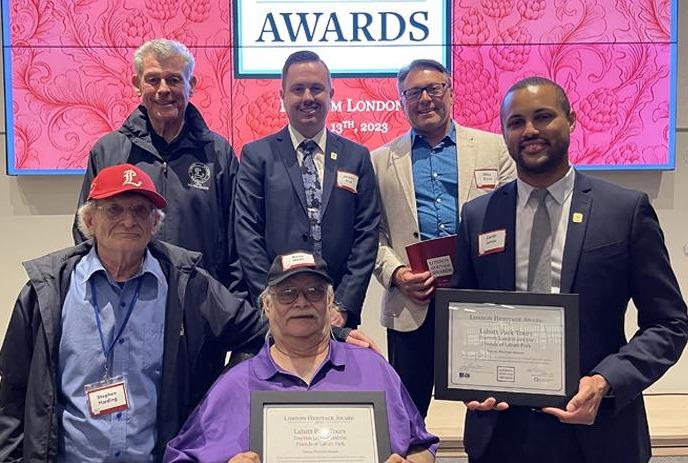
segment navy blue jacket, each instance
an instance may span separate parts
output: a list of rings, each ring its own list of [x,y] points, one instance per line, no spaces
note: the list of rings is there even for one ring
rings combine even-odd
[[[301,170],[287,127],[279,132],[243,146],[237,178],[236,197],[235,237],[241,264],[250,294],[255,300],[265,286],[268,269],[275,256],[297,250],[312,250]],[[379,214],[377,189],[369,151],[364,147],[328,131],[326,145],[321,218],[323,255],[335,288],[335,301],[349,312],[347,325],[356,327],[360,322],[360,314],[377,253]],[[357,193],[337,186],[337,174],[341,170],[358,176]]]
[[[612,386],[613,396],[603,400],[595,422],[592,426],[574,425],[574,433],[588,462],[647,462],[650,457],[650,443],[642,391],[658,379],[679,358],[688,338],[688,321],[685,304],[671,266],[659,222],[646,194],[621,187],[577,172],[569,214],[581,213],[583,222],[569,220],[561,271],[561,293],[579,293],[580,315],[580,369],[582,375],[598,373],[604,376]],[[465,204],[462,211],[458,248],[457,285],[463,288],[505,290],[515,290],[515,220],[517,188],[515,180],[490,194]],[[480,458],[490,442],[500,412],[467,412],[464,442],[470,456]],[[506,246],[503,252],[478,256],[478,236],[483,232],[506,229]],[[638,330],[630,341],[626,339],[624,331],[625,312],[631,299],[638,310]]]

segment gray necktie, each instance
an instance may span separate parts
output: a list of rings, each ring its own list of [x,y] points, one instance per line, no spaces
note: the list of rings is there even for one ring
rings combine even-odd
[[[550,216],[546,204],[546,200],[550,193],[545,189],[534,189],[531,194],[531,199],[535,200],[537,204],[537,208],[533,220],[531,232],[530,247],[528,269],[528,291],[533,292],[550,293],[552,286],[551,265],[552,243],[552,236]]]
[[[320,214],[322,193],[322,189],[313,157],[317,144],[312,140],[304,140],[299,146],[304,156],[302,166],[302,175],[306,199],[306,205],[308,209],[308,215],[310,227],[310,235],[313,242],[313,253],[320,256],[322,252],[321,221]]]

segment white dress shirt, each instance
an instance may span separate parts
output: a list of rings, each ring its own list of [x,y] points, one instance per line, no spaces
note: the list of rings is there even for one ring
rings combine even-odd
[[[570,167],[565,176],[547,188],[549,193],[545,203],[549,212],[552,229],[552,254],[551,258],[552,268],[552,293],[560,293],[562,263],[575,177],[575,170]],[[537,208],[536,200],[529,200],[534,187],[517,178],[516,238],[515,275],[516,290],[527,291],[527,286],[531,232],[534,215]]]
[[[328,135],[324,127],[323,129],[310,139],[316,143],[317,147],[313,154],[314,162],[322,190],[323,186],[325,163],[325,152],[327,136]],[[303,141],[308,139],[301,134],[289,123],[288,128],[291,140],[297,155],[297,161],[300,167],[303,164],[304,152],[298,147]]]

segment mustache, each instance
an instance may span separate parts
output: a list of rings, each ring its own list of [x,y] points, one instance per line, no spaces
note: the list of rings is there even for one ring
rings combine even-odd
[[[522,146],[527,143],[536,142],[538,142],[549,145],[550,144],[548,140],[542,137],[538,136],[533,136],[529,137],[525,137],[523,138],[519,141],[519,145]]]

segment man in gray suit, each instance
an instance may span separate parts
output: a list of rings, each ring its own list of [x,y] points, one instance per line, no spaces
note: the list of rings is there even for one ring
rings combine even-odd
[[[430,272],[415,273],[410,269],[405,247],[409,244],[456,233],[460,208],[464,202],[491,191],[496,187],[514,178],[515,168],[499,135],[459,126],[451,117],[453,97],[451,78],[445,67],[436,61],[423,59],[414,61],[398,72],[398,86],[402,107],[413,129],[373,152],[373,160],[381,202],[381,228],[375,274],[385,290],[381,313],[381,324],[387,328],[389,360],[399,374],[422,415],[427,416],[433,385],[434,306],[430,302],[436,283]]]

